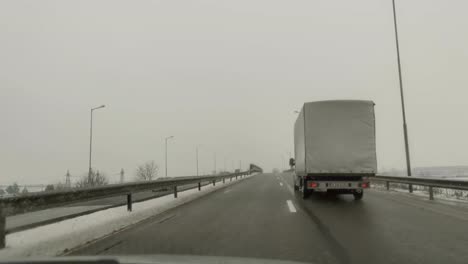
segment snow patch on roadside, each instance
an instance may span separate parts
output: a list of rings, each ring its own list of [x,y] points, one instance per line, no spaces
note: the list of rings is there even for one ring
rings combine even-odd
[[[249,177],[249,176],[238,180],[228,181],[224,184],[219,181],[216,186],[208,185],[203,187],[199,192],[197,188],[177,193],[179,198],[174,198],[173,194],[142,202],[134,203],[132,212],[128,212],[125,206],[117,207],[47,225],[15,233],[10,234],[6,236],[6,248],[0,251],[0,259],[12,257],[43,256],[54,256],[62,254],[67,250],[72,249],[108,235],[148,218],[166,211],[175,207],[186,203],[214,191],[238,182]]]
[[[468,200],[465,198],[460,199],[455,196],[455,190],[440,188],[434,188],[434,199],[438,199],[449,202],[454,202],[462,204],[468,204]],[[424,198],[429,199],[429,194],[427,190],[421,189],[417,186],[413,185],[413,193],[409,193],[409,189],[400,188],[392,184],[389,191],[392,192],[403,193],[409,195],[413,195]],[[372,189],[380,191],[388,191],[385,186],[386,185],[372,183]],[[442,192],[437,192],[436,189],[440,189],[445,190]],[[465,192],[462,193],[466,195]]]

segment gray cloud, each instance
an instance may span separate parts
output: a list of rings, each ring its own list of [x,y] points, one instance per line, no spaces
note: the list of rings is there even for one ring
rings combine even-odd
[[[379,168],[404,167],[404,152],[391,7],[391,1],[232,1],[206,0],[197,1],[1,1],[0,6],[0,102],[2,183],[17,181],[23,183],[55,182],[62,179],[68,168],[74,176],[86,173],[88,154],[89,108],[102,104],[109,106],[95,113],[94,167],[112,174],[124,169],[132,175],[138,163],[153,159],[163,168],[165,136],[174,135],[169,151],[169,175],[193,175],[195,171],[195,146],[200,145],[200,166],[202,173],[213,170],[213,153],[217,152],[219,169],[226,158],[229,169],[240,161],[257,163],[268,169],[279,166],[292,150],[294,111],[306,101],[330,99],[370,99],[376,102]],[[464,33],[468,23],[464,12],[468,4],[461,1],[421,1],[397,1],[398,5],[404,82],[406,90],[412,159],[415,166],[466,164],[468,126],[464,120],[466,115],[468,40]]]

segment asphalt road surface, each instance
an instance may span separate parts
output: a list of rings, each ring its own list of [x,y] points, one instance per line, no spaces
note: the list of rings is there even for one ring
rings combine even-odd
[[[152,254],[204,255],[265,258],[302,261],[316,263],[468,263],[468,208],[458,207],[413,196],[374,190],[367,190],[362,201],[354,201],[352,196],[313,195],[306,200],[302,200],[298,194],[294,194],[291,185],[291,176],[287,174],[261,174],[154,217],[137,225],[74,251],[72,255],[119,255]]]

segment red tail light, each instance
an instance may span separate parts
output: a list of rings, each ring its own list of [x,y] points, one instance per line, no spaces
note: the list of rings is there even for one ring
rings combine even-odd
[[[361,187],[364,188],[369,188],[370,186],[368,182],[363,182],[362,184],[361,182]]]
[[[308,187],[313,188],[317,188],[318,187],[318,183],[316,182],[308,182]]]

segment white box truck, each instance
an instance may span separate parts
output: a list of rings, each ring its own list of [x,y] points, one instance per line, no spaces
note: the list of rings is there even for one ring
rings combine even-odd
[[[356,100],[335,100],[333,101],[321,101],[305,103],[295,123],[294,132],[295,158],[293,162],[295,166],[294,185],[295,190],[302,192],[302,197],[306,198],[311,192],[331,192],[341,194],[353,194],[356,200],[362,199],[364,190],[370,186],[368,177],[377,174],[374,102],[370,101]]]

